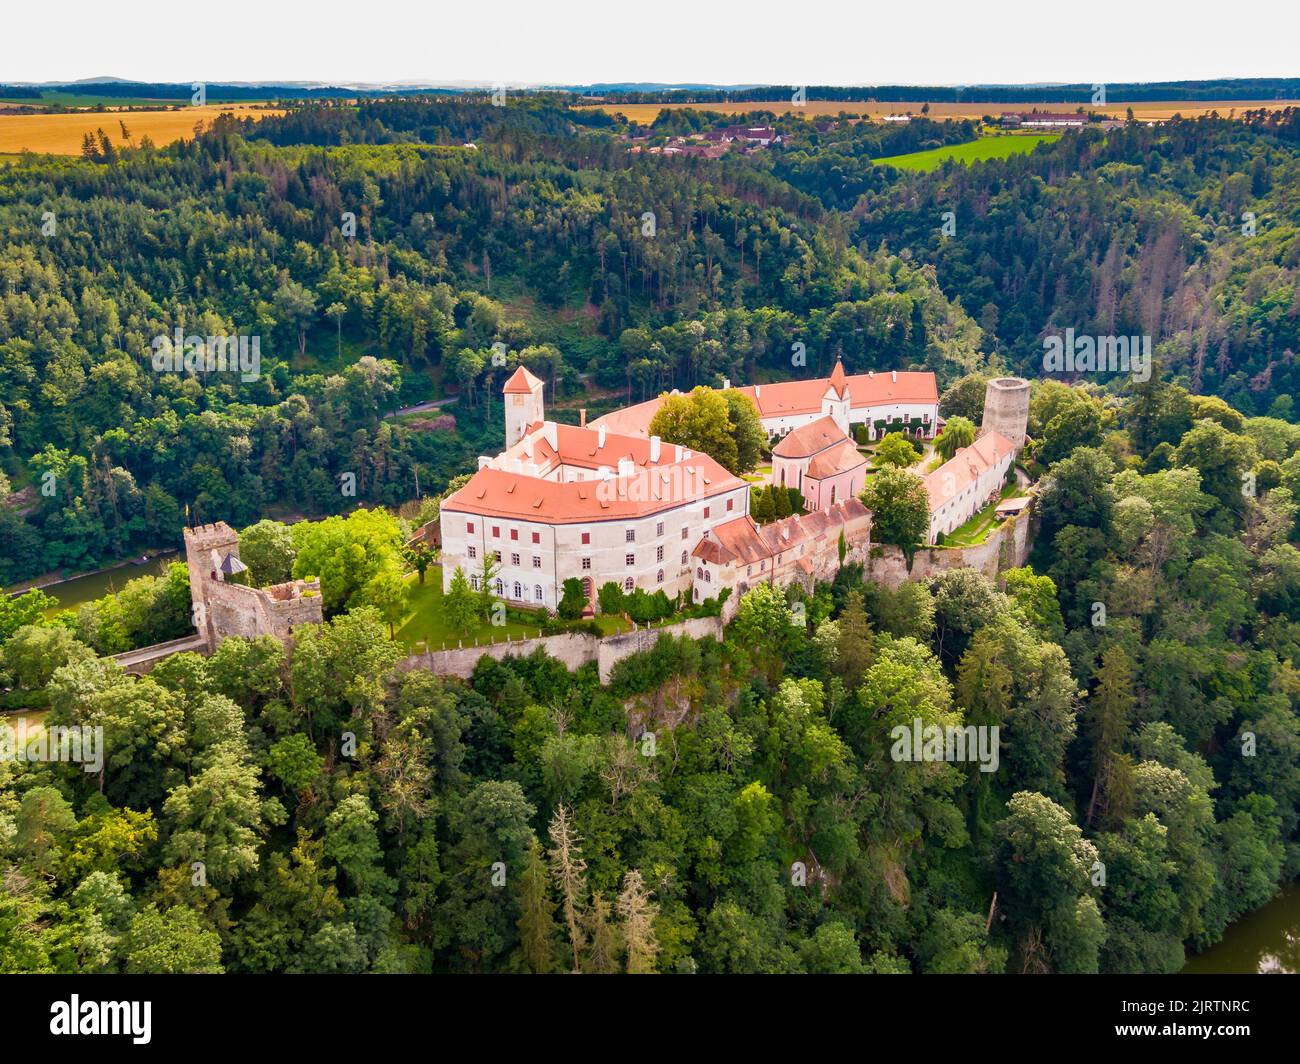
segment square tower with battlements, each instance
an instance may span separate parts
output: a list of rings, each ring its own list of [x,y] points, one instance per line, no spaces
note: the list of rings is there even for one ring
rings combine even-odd
[[[319,580],[294,580],[265,588],[250,587],[235,580],[248,569],[240,559],[237,533],[225,521],[183,530],[193,609],[192,616],[195,627],[204,638],[210,653],[226,638],[236,636],[250,639],[268,634],[287,644],[297,626],[323,621]]]

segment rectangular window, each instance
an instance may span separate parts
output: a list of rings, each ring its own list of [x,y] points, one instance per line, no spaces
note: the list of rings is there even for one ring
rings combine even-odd
[[[542,565],[542,560],[540,556],[533,556],[532,561],[532,565],[534,569],[540,569]]]
[[[493,552],[494,554],[496,563],[500,564],[502,561],[502,552],[498,550]]]
[[[703,514],[704,518],[707,519],[710,517],[711,508],[706,506],[704,509]]]
[[[511,565],[517,568],[520,564],[520,555],[517,553],[511,553]]]
[[[510,537],[513,542],[518,540],[518,529],[510,529]]]
[[[588,545],[590,542],[590,532],[583,532],[581,535],[581,543],[584,545]]]
[[[625,531],[625,542],[635,542],[635,529],[630,528]]]
[[[477,551],[476,547],[471,545],[467,547],[468,557],[472,559],[477,558]]]
[[[584,570],[591,570],[591,559],[588,557],[584,557],[581,561],[581,568]]]
[[[630,553],[625,555],[625,559],[626,565],[630,567],[635,565],[635,555]]]
[[[689,538],[689,527],[683,527],[681,537],[684,541]]]
[[[726,503],[726,507],[727,511],[732,511],[734,507],[734,500],[729,498]]]
[[[474,532],[474,522],[467,522],[466,530],[468,535]]]
[[[663,522],[658,522],[656,530],[656,535],[660,537],[663,536],[665,527]]]
[[[492,535],[495,539],[500,537],[500,531],[499,526],[492,526]]]
[[[662,545],[657,548],[657,556],[656,561],[662,562],[664,558],[664,548]]]
[[[532,534],[532,544],[540,544],[540,533],[535,531]]]

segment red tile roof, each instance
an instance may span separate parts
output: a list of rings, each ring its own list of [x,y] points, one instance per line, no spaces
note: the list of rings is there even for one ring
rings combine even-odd
[[[852,442],[846,438],[839,443],[815,455],[807,468],[806,476],[815,480],[823,480],[867,465],[866,459]]]
[[[839,396],[843,397],[847,388],[847,383],[845,371],[841,360],[837,359],[836,364],[829,379],[830,388]]]
[[[814,421],[791,431],[772,449],[773,457],[790,458],[805,458],[849,439],[832,417],[824,416]]]
[[[909,371],[884,371],[873,374],[846,375],[852,409],[904,403],[938,405],[936,376],[931,372]],[[735,388],[753,401],[762,419],[802,415],[820,411],[823,398],[832,387],[831,378],[815,378]],[[593,425],[604,424],[609,430],[627,434],[648,432],[649,423],[663,402],[661,397],[605,414],[593,421]]]
[[[544,465],[558,457],[565,465],[610,466],[611,477],[564,483],[487,466],[481,469],[441,505],[442,512],[462,512],[555,524],[576,523],[644,516],[746,486],[745,482],[729,473],[711,457],[697,452],[677,460],[677,448],[663,444],[659,463],[649,463],[649,440],[607,435],[605,449],[595,449],[597,431],[557,425],[557,448],[551,448],[542,435],[534,437],[535,461]],[[634,465],[629,476],[617,477],[618,458],[629,457]],[[513,456],[521,450],[519,444],[509,452]]]
[[[522,363],[507,381],[503,388],[503,392],[507,394],[516,393],[529,393],[542,384],[541,380],[531,373]]]
[[[998,464],[1003,457],[1014,453],[1015,449],[1010,440],[994,430],[979,437],[968,447],[959,449],[953,457],[924,478],[925,487],[930,500],[930,508],[932,513],[955,496],[959,495],[984,473]]]
[[[693,551],[694,556],[712,564],[726,565],[732,563],[748,565],[764,560],[774,559],[802,543],[814,542],[834,533],[836,537],[846,522],[869,516],[869,512],[859,500],[852,498],[836,504],[827,511],[819,511],[805,515],[795,515],[760,527],[747,515],[717,526],[712,531],[709,538],[702,540]]]

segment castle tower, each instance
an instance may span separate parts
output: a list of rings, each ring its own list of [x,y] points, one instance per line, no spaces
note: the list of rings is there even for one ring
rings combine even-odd
[[[192,601],[192,619],[199,634],[205,637],[210,647],[215,647],[217,641],[210,591],[212,582],[223,582],[236,572],[246,568],[239,559],[238,535],[225,521],[213,524],[184,529],[185,550]]]
[[[822,399],[822,415],[832,417],[841,430],[848,435],[851,397],[846,374],[841,361],[838,359],[829,379],[828,388]]]
[[[506,448],[512,447],[522,439],[531,424],[544,420],[543,393],[543,382],[521,364],[504,385]]]
[[[1012,442],[1018,452],[1024,447],[1029,410],[1030,388],[1028,381],[1020,378],[1001,377],[992,379],[987,382],[984,410],[979,435],[995,430]]]

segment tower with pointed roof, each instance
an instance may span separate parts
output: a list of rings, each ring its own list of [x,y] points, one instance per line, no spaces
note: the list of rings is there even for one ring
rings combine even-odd
[[[504,394],[506,447],[512,447],[522,439],[531,425],[544,420],[543,391],[543,381],[537,377],[521,364],[506,382],[503,389]]]
[[[847,377],[841,360],[837,359],[836,363],[828,382],[828,387],[822,398],[821,411],[823,415],[831,417],[842,432],[848,435],[851,400],[851,393]]]

